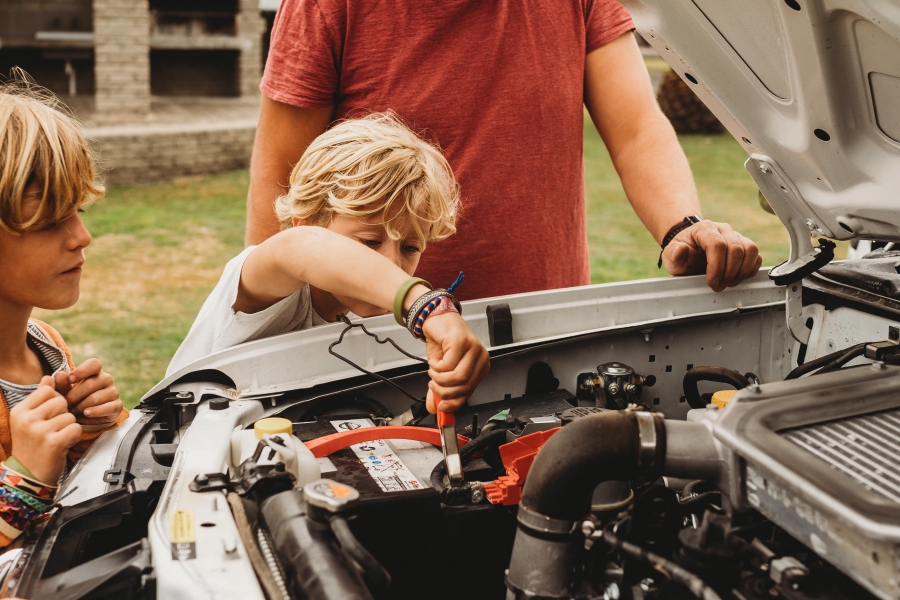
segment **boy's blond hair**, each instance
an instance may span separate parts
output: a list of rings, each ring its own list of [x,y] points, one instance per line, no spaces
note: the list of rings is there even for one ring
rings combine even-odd
[[[381,213],[385,214],[385,230],[391,240],[401,240],[411,227],[423,251],[427,241],[444,239],[455,233],[459,201],[458,187],[449,164],[439,150],[421,139],[391,113],[375,113],[363,118],[344,120],[314,140],[292,170],[289,190],[276,201],[276,213],[283,229],[291,227],[293,218],[299,218],[307,225],[328,226],[334,214],[362,218]]]
[[[34,84],[23,71],[15,69],[9,81],[0,84],[0,228],[14,234],[38,230],[63,220],[80,207],[102,197],[104,190],[95,180],[95,166],[94,157],[83,134],[81,126],[51,92]],[[26,188],[36,182],[41,188],[39,206],[32,216],[22,212]]]

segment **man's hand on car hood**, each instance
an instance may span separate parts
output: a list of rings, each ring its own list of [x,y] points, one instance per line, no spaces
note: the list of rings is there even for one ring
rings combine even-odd
[[[662,254],[663,265],[671,275],[688,275],[706,273],[707,284],[714,292],[721,292],[727,287],[732,287],[753,276],[758,272],[762,262],[758,247],[753,241],[735,231],[727,224],[704,220],[679,233],[666,247]]]

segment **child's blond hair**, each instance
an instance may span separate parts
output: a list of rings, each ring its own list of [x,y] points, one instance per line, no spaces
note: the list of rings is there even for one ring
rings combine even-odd
[[[0,228],[14,234],[38,230],[65,219],[76,209],[103,196],[104,188],[95,181],[95,166],[94,157],[83,133],[81,126],[51,92],[34,84],[23,71],[15,69],[10,80],[0,85]],[[39,204],[34,214],[28,215],[22,210],[26,189],[35,183],[40,187]]]
[[[401,240],[410,227],[423,251],[427,241],[444,239],[455,233],[459,201],[458,187],[449,164],[438,149],[422,140],[391,113],[375,113],[363,118],[344,120],[314,140],[292,170],[289,190],[276,201],[276,213],[283,229],[290,228],[294,217],[308,225],[328,226],[334,214],[362,218],[381,213],[385,214],[385,229],[390,240]]]

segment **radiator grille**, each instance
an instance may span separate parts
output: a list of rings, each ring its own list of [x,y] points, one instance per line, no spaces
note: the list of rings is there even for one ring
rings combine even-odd
[[[808,451],[838,470],[858,481],[865,487],[895,502],[900,503],[900,408],[887,411],[794,429],[782,432],[784,437]]]

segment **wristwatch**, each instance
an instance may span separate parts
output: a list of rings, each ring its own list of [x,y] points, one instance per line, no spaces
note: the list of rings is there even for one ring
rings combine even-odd
[[[670,242],[681,232],[704,219],[696,215],[689,215],[671,228],[664,237],[661,243],[661,250],[658,262],[658,268],[661,268],[662,264],[662,253]]]

